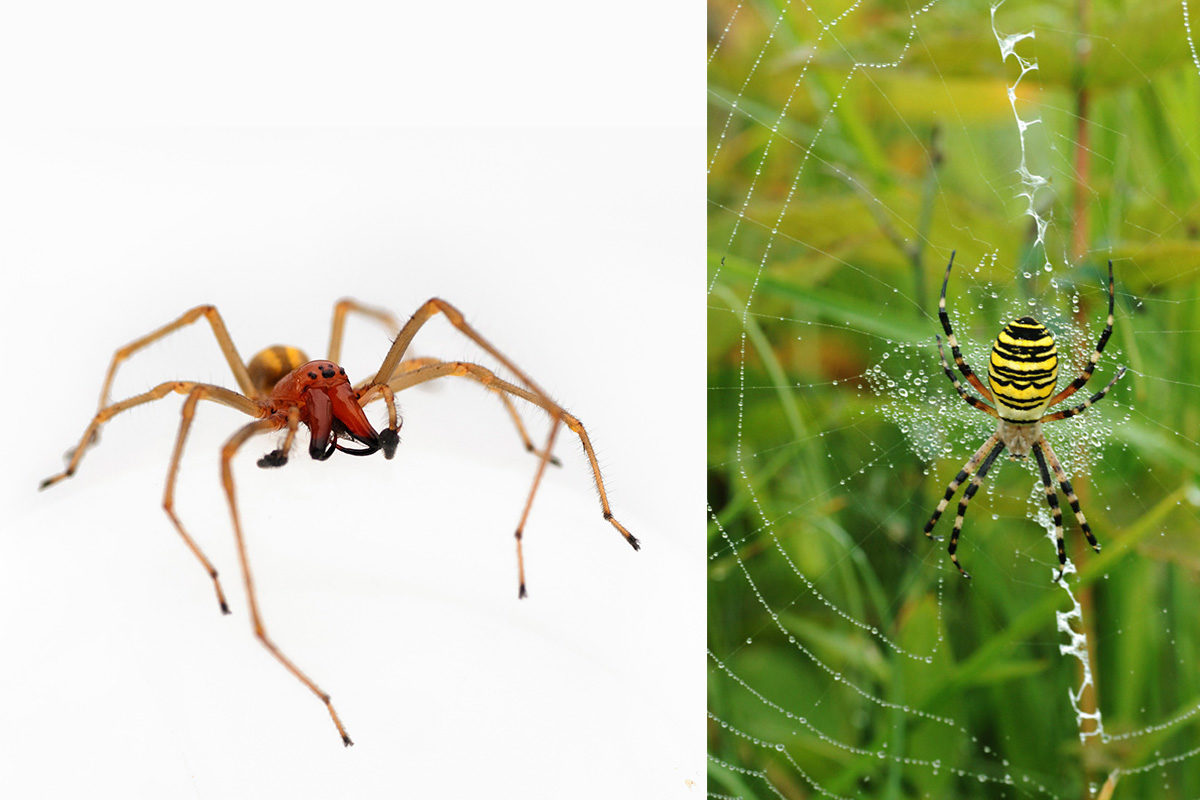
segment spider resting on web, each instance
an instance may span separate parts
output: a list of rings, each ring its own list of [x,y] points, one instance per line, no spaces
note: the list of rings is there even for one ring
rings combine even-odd
[[[222,484],[228,501],[254,633],[271,654],[324,703],[346,746],[353,744],[326,693],[275,645],[266,632],[259,610],[237,507],[230,462],[241,446],[255,434],[286,431],[282,446],[265,454],[257,463],[264,468],[284,466],[301,423],[310,430],[309,456],[324,461],[336,451],[362,456],[381,451],[388,460],[395,454],[401,423],[393,397],[399,391],[438,378],[454,375],[475,381],[500,397],[528,450],[540,458],[515,534],[520,598],[526,595],[521,535],[547,463],[559,463],[550,454],[560,425],[565,424],[579,439],[589,461],[604,517],[636,551],[639,541],[613,517],[593,449],[582,423],[549,398],[545,392],[464,320],[458,309],[436,297],[423,304],[401,328],[389,313],[345,299],[335,305],[328,359],[311,361],[296,348],[275,345],[257,354],[248,364],[242,361],[215,306],[195,307],[174,321],[124,346],[113,355],[102,389],[99,408],[70,456],[65,470],[41,482],[42,490],[74,474],[87,449],[98,441],[100,427],[117,414],[174,393],[186,395],[163,499],[163,508],[184,541],[211,578],[222,613],[230,613],[216,569],[185,530],[174,510],[174,486],[183,449],[199,400],[209,400],[237,409],[255,419],[232,434],[221,451]],[[110,390],[118,366],[132,354],[203,317],[208,321],[241,391],[193,381],[169,381],[120,402],[110,403]],[[338,364],[345,318],[350,311],[372,318],[398,333],[375,376],[354,386]],[[405,357],[410,342],[422,326],[438,313],[511,372],[521,385],[507,382],[486,368],[470,362]],[[511,399],[516,397],[548,412],[552,422],[545,446],[539,450],[527,435]],[[388,426],[377,433],[363,411],[363,405],[381,399],[387,404]]]
[[[958,562],[956,549],[968,504],[1001,452],[1007,447],[1013,460],[1022,459],[1032,451],[1036,459],[1055,527],[1059,571],[1054,581],[1061,580],[1066,564],[1061,512],[1046,463],[1048,461],[1088,542],[1097,553],[1102,548],[1090,529],[1067,475],[1042,432],[1042,424],[1076,416],[1104,397],[1127,370],[1123,365],[1103,389],[1079,405],[1049,414],[1043,413],[1072,395],[1087,383],[1110,336],[1113,324],[1114,292],[1112,261],[1108,263],[1108,317],[1095,349],[1079,376],[1065,389],[1052,397],[1057,382],[1058,360],[1053,334],[1029,315],[1013,321],[1001,330],[992,348],[988,371],[989,391],[966,363],[955,339],[946,308],[946,291],[954,257],[952,253],[943,281],[938,314],[959,371],[982,396],[995,404],[994,408],[970,394],[962,386],[946,362],[940,336],[936,338],[942,367],[958,393],[969,405],[998,419],[996,432],[971,457],[950,484],[923,532],[929,539],[942,540],[930,533],[961,483],[978,467],[959,504],[948,548],[950,558],[965,579],[971,577]]]

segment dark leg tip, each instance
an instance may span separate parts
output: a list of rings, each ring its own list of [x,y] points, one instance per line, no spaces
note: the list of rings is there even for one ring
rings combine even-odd
[[[342,738],[344,746],[347,747],[353,746],[353,742],[347,734],[342,734]]]
[[[286,452],[280,449],[278,449],[268,453],[257,461],[257,465],[261,468],[267,468],[280,467],[286,464],[288,460],[288,456]]]
[[[1097,544],[1093,545],[1093,550],[1097,553],[1101,552],[1101,546],[1098,542]]]
[[[399,440],[398,431],[389,428],[379,433],[378,437],[381,443],[381,448],[386,459],[392,459],[398,446]]]
[[[635,551],[640,550],[640,543],[637,538],[630,535],[627,540],[631,546]]]
[[[527,597],[526,588],[524,582],[521,582],[519,586],[519,594],[518,592],[519,599],[523,599]]]
[[[222,601],[220,605],[221,607],[221,611],[223,615],[229,615],[231,612],[226,602]]]
[[[46,489],[62,480],[73,476],[75,470],[68,469],[62,473],[52,476],[43,480],[39,484],[39,491]]]

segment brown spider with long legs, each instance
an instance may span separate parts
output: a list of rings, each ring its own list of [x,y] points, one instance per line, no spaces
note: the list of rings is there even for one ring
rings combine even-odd
[[[639,541],[613,517],[595,453],[582,423],[549,398],[545,392],[468,323],[454,306],[435,297],[422,305],[402,327],[390,313],[345,299],[335,305],[328,359],[311,361],[295,347],[275,346],[261,351],[248,364],[242,361],[218,311],[211,304],[193,308],[174,321],[120,348],[113,356],[101,392],[99,408],[70,456],[65,470],[41,482],[42,490],[74,474],[88,448],[98,441],[100,427],[113,416],[174,393],[186,395],[162,504],[175,528],[211,578],[222,613],[230,612],[217,570],[193,540],[174,511],[174,488],[183,449],[199,401],[218,402],[256,418],[232,434],[221,451],[221,476],[230,511],[254,634],[273,656],[324,703],[346,746],[353,744],[326,693],[277,647],[266,631],[257,601],[239,516],[230,462],[241,446],[256,434],[285,430],[283,445],[258,459],[258,466],[265,468],[284,466],[300,425],[310,429],[309,456],[324,461],[336,451],[362,456],[380,451],[390,460],[396,451],[401,420],[396,411],[395,394],[410,387],[447,376],[469,378],[497,395],[505,406],[527,450],[538,455],[538,464],[515,533],[520,597],[526,597],[522,534],[547,463],[559,463],[550,455],[561,424],[577,435],[589,461],[604,517],[636,551]],[[119,365],[139,350],[202,318],[207,319],[241,392],[193,381],[169,381],[119,402],[110,402],[110,389]],[[373,319],[398,333],[375,376],[354,386],[338,363],[346,315],[352,311]],[[429,319],[440,313],[463,334],[509,370],[521,385],[506,381],[488,369],[472,362],[405,357],[413,337]],[[552,419],[544,447],[534,446],[511,400],[516,397],[546,411]],[[366,404],[381,399],[386,403],[388,422],[386,429],[377,432],[362,410]]]
[[[1063,390],[1055,394],[1058,372],[1058,359],[1054,336],[1044,325],[1028,315],[1012,321],[1001,330],[993,344],[987,372],[989,388],[981,382],[963,357],[955,337],[946,308],[946,292],[954,257],[953,252],[946,269],[937,312],[957,367],[965,379],[994,407],[967,392],[953,373],[946,360],[940,336],[936,336],[942,368],[961,398],[974,408],[997,419],[997,430],[971,457],[948,486],[923,532],[929,539],[940,541],[931,531],[961,484],[972,477],[958,506],[948,548],[949,557],[965,579],[971,577],[960,565],[956,550],[968,505],[1000,453],[1007,448],[1012,459],[1021,459],[1032,452],[1036,460],[1053,521],[1060,569],[1055,581],[1061,580],[1066,564],[1061,509],[1049,474],[1052,469],[1085,537],[1097,553],[1101,548],[1083,513],[1069,478],[1042,432],[1042,424],[1078,415],[1103,398],[1127,370],[1122,365],[1106,386],[1081,404],[1052,413],[1044,413],[1072,395],[1088,382],[1112,332],[1115,295],[1112,262],[1108,262],[1108,312],[1105,326],[1082,372]]]

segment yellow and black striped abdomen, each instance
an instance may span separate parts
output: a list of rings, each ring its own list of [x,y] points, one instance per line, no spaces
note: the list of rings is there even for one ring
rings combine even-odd
[[[1049,330],[1031,317],[1023,317],[1007,324],[997,337],[992,350],[988,371],[988,381],[995,398],[997,410],[1002,418],[1019,421],[1034,420],[1041,417],[1056,386],[1058,362],[1054,338]]]

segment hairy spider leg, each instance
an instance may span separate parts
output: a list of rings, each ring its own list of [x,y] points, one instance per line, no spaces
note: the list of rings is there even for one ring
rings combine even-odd
[[[441,363],[393,378],[389,385],[397,392],[414,385],[445,376],[465,377],[478,382],[489,388],[502,391],[525,400],[559,418],[579,439],[591,467],[595,486],[598,492],[604,518],[618,530],[634,549],[640,549],[639,542],[612,514],[598,461],[586,430],[581,421],[544,395],[539,395],[501,379],[485,367],[469,362],[454,361]]]
[[[335,303],[331,329],[331,334],[327,359],[340,364],[340,352],[343,344],[345,320],[349,312],[357,313],[377,321],[387,329],[390,335],[394,335],[401,328],[398,320],[387,310],[367,305],[349,298],[344,298]]]
[[[202,305],[189,310],[177,319],[119,348],[112,357],[101,391],[98,410],[102,410],[111,404],[110,396],[112,384],[119,365],[139,350],[204,316],[208,320],[220,347],[243,393],[249,397],[257,397],[245,366],[235,348],[222,319],[214,306]],[[98,443],[100,431],[96,430],[88,440],[80,446],[87,448]],[[67,452],[66,458],[73,458],[78,447]]]
[[[924,529],[924,534],[933,541],[941,541],[942,537],[930,533],[959,487],[970,475],[979,463],[996,444],[999,440],[999,434],[993,434],[968,460],[957,475],[949,484],[943,497],[939,502],[933,514]]]
[[[111,362],[102,388],[99,406],[102,409],[108,405],[111,387],[120,363],[147,346],[181,328],[194,322],[202,316],[208,320],[222,352],[244,396],[252,398],[258,396],[244,361],[240,357],[224,323],[215,306],[209,305],[202,305],[191,309],[175,320],[120,348],[115,352]]]
[[[541,458],[542,453],[534,444],[514,404],[503,390],[485,387],[500,400],[507,412],[522,441],[525,450]],[[443,362],[436,358],[426,357],[418,357],[401,361],[394,375],[415,370]],[[547,462],[556,467],[561,467],[561,461],[555,456],[551,454]]]
[[[960,371],[966,379],[985,399],[994,403],[994,398],[991,392],[980,380],[963,357],[953,332],[946,307],[946,294],[948,282],[956,251],[952,251],[946,270],[940,297],[938,311],[939,318],[951,348],[954,361]]]
[[[521,439],[525,450],[540,458],[543,454],[533,442],[514,404],[503,390],[485,385],[489,392],[498,398],[504,406]],[[393,377],[447,362],[431,357],[417,357],[419,358],[406,359],[399,364]],[[359,388],[363,405],[374,398],[374,394],[386,388],[387,384],[375,384],[369,379]],[[561,467],[561,461],[551,453],[547,462],[554,466]]]
[[[278,648],[267,634],[257,602],[244,536],[241,528],[231,467],[231,460],[245,441],[257,434],[278,428],[277,423],[271,420],[256,420],[240,428],[223,446],[221,457],[221,475],[231,515],[242,572],[255,635],[267,650],[290,672],[314,693],[325,705],[346,747],[353,744],[331,702],[330,697]]]
[[[174,495],[179,466],[198,402],[202,399],[218,401],[218,395],[241,397],[227,390],[214,391],[214,387],[199,384],[189,392],[181,410],[181,420],[168,472],[162,504],[165,512],[188,547],[200,562],[212,581],[222,613],[229,614],[230,610],[215,567],[204,554],[198,545],[186,531],[174,508]]]
[[[625,539],[635,550],[640,549],[640,543],[612,514],[597,458],[585,428],[579,420],[546,397],[505,381],[486,368],[470,362],[453,361],[437,363],[395,376],[387,385],[395,392],[439,378],[452,376],[468,378],[493,391],[499,391],[522,399],[548,412],[555,421],[555,425],[560,421],[578,436],[589,462],[600,501],[603,516]],[[521,524],[515,535],[520,540],[525,519],[540,477],[540,467],[539,474],[534,483]],[[524,585],[521,552],[518,546],[519,572],[520,584]],[[552,446],[555,433],[553,428],[546,446]],[[547,450],[542,450],[541,455],[544,462]],[[372,393],[369,389],[364,398]]]
[[[515,533],[516,548],[518,561],[519,585],[518,597],[523,598],[527,596],[523,561],[523,531],[533,504],[534,497],[542,479],[548,460],[544,455],[550,452],[561,423],[561,417],[555,416],[548,436],[543,456],[539,461],[522,514]]]
[[[43,480],[38,488],[45,489],[74,474],[87,449],[88,443],[96,440],[101,426],[111,418],[127,410],[162,398],[173,392],[186,395],[199,386],[206,389],[205,397],[241,411],[251,416],[260,417],[265,413],[263,406],[255,400],[219,386],[186,381],[170,381],[162,383],[143,393],[106,406],[97,412],[87,427],[77,446],[73,451],[67,466],[63,471]]]
[[[1040,422],[1044,423],[1069,418],[1084,411],[1104,397],[1108,392],[1126,372],[1127,367],[1121,366],[1115,375],[1103,389],[1092,396],[1082,404],[1042,417]]]
[[[1004,442],[997,442],[972,479],[959,504],[948,548],[949,557],[965,579],[971,577],[962,567],[956,555],[958,540],[963,524],[965,515],[969,502],[977,491],[990,468],[1005,447]]]
[[[1067,559],[1065,549],[1061,510],[1039,442],[1033,445],[1032,450],[1037,461],[1048,504],[1050,509],[1055,530],[1055,538],[1058,558],[1060,566],[1058,574],[1055,578],[1056,582],[1062,579],[1065,569]]]
[[[374,379],[373,383],[378,384],[388,383],[393,376],[398,365],[403,358],[413,338],[423,325],[438,313],[442,313],[453,326],[492,356],[517,377],[519,381],[544,398],[549,396],[508,358],[496,348],[467,322],[459,310],[447,302],[438,298],[431,298],[422,305],[403,326],[393,343]]]
[[[394,315],[384,309],[367,305],[350,298],[343,298],[335,304],[331,329],[328,360],[340,364],[340,353],[343,342],[346,316],[351,312],[363,315],[380,323],[394,339],[401,327]],[[502,402],[520,437],[525,450],[537,456],[541,456],[528,433],[515,407],[503,391],[493,392]],[[393,376],[402,372],[411,371],[441,361],[435,358],[416,357],[402,360],[397,366]],[[360,390],[382,384],[373,378],[369,378],[354,387]],[[551,454],[549,462],[555,466],[561,466],[560,460]]]
[[[609,520],[634,548],[638,548],[637,540],[611,515],[595,455],[582,425],[557,404],[526,374],[468,323],[456,307],[439,298],[432,298],[419,307],[401,329],[375,377],[375,384],[391,383],[393,389],[400,390],[392,379],[412,340],[421,327],[438,313],[442,313],[452,325],[499,362],[530,390],[529,392],[513,392],[517,387],[502,381],[487,369],[476,375],[490,375],[490,381],[480,381],[486,385],[499,387],[509,394],[516,394],[543,408],[554,418],[560,418],[579,436],[591,463],[604,510],[605,519]],[[540,456],[544,461],[550,455],[541,452]]]
[[[1086,384],[1090,378],[1105,346],[1110,337],[1114,321],[1114,299],[1115,293],[1112,260],[1108,261],[1108,313],[1105,327],[1100,336],[1096,347],[1090,356],[1080,375],[1061,392],[1049,400],[1047,407],[1053,407],[1072,395]],[[1089,401],[1094,403],[1103,393]]]

